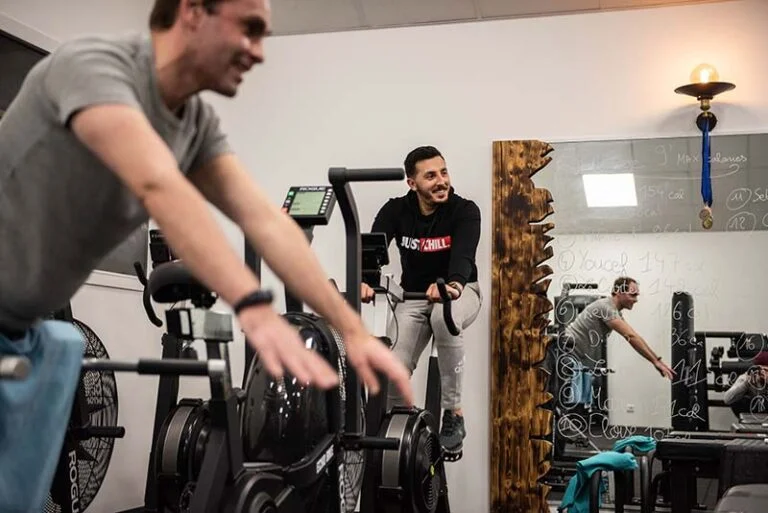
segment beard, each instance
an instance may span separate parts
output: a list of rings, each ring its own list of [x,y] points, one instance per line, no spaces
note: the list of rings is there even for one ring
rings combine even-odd
[[[429,189],[420,190],[420,195],[423,200],[431,204],[437,204],[444,203],[448,198],[448,194],[450,190],[450,186],[440,186]]]

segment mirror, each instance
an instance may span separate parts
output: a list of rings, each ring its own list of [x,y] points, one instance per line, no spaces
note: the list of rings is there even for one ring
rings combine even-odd
[[[567,484],[569,472],[557,473],[598,452],[611,449],[616,441],[635,435],[659,439],[671,430],[732,430],[746,413],[768,421],[765,397],[761,396],[759,378],[751,395],[734,404],[724,404],[723,393],[738,377],[752,369],[754,356],[768,347],[764,333],[768,331],[761,286],[768,247],[768,134],[712,135],[711,166],[714,225],[704,230],[699,214],[703,205],[701,193],[701,137],[552,143],[551,162],[534,177],[536,186],[552,192],[554,214],[544,221],[554,223],[553,258],[546,262],[554,271],[547,295],[554,306],[547,332],[554,338],[544,365],[551,373],[550,390],[553,394],[555,448],[552,470],[545,481],[556,491]],[[617,313],[675,373],[672,380],[666,379],[615,330],[606,336],[596,327]],[[632,277],[635,288],[622,289],[624,304],[611,291],[618,277]],[[579,314],[589,307],[596,317],[579,329]],[[579,331],[578,342],[566,335]]]

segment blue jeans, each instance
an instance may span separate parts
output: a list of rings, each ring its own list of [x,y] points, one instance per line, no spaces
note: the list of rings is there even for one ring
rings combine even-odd
[[[570,404],[581,404],[588,406],[592,404],[593,398],[592,383],[593,385],[593,375],[585,371],[585,369],[581,364],[577,364],[574,368],[574,373],[570,381],[571,385],[572,397],[569,397],[570,401]]]
[[[79,381],[85,342],[81,333],[69,322],[43,321],[29,329],[20,339],[12,340],[0,333],[0,355],[26,356],[30,360],[31,369],[27,379],[20,381],[0,380],[0,513],[40,513],[45,505],[60,455],[64,437],[71,413],[73,400]]]

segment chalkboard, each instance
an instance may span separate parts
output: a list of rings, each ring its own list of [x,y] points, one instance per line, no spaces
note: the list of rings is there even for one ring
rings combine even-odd
[[[646,233],[768,230],[768,134],[719,135],[715,132],[711,137],[711,166],[714,224],[710,230],[704,229],[698,216],[703,204],[701,194],[702,136],[689,137],[553,143],[552,162],[537,177],[537,186],[549,189],[554,199],[554,217],[547,219],[554,222],[557,233]],[[637,206],[607,207],[588,207],[582,177],[589,174],[610,174],[631,173],[634,177]]]

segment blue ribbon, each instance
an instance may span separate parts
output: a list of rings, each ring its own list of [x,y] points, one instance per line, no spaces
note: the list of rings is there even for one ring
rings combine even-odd
[[[712,189],[710,167],[710,150],[709,119],[705,118],[704,128],[703,128],[702,165],[702,171],[701,190],[702,198],[706,206],[711,207],[712,203]]]

